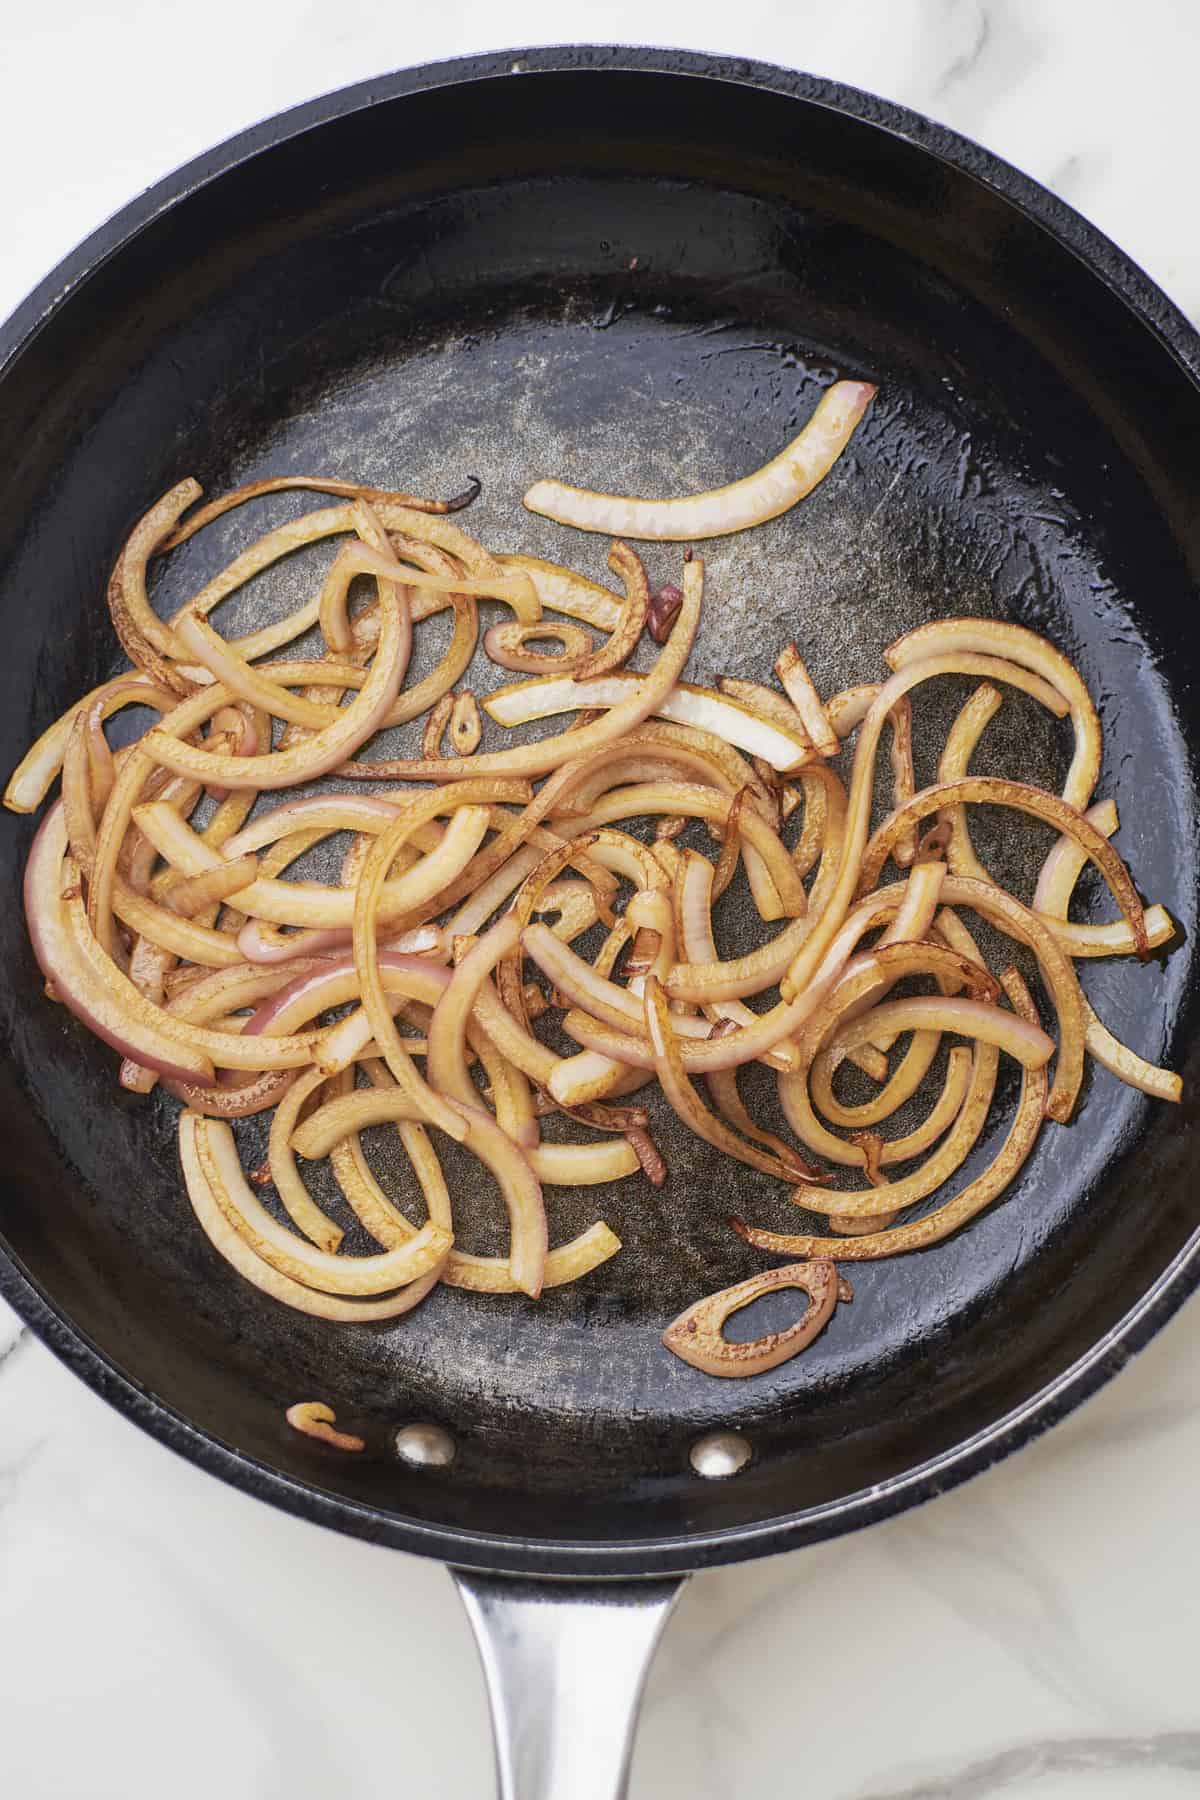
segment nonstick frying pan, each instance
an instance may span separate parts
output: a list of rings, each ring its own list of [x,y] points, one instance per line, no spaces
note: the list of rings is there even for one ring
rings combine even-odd
[[[0,700],[0,766],[12,767],[35,732],[119,662],[102,595],[115,550],[144,504],[189,472],[210,489],[289,468],[447,493],[477,469],[487,487],[468,523],[493,546],[530,548],[600,573],[604,547],[521,514],[519,494],[540,473],[646,493],[701,487],[755,467],[792,434],[835,373],[877,380],[880,398],[835,475],[795,514],[707,550],[710,599],[693,669],[764,676],[781,641],[796,635],[823,687],[873,677],[892,635],[938,614],[987,612],[1044,630],[1078,663],[1098,698],[1107,738],[1100,792],[1114,795],[1136,879],[1181,922],[1178,947],[1148,968],[1086,964],[1085,988],[1124,1038],[1195,1080],[1200,422],[1200,339],[1122,254],[1050,195],[955,135],[872,97],[797,73],[675,52],[572,48],[449,63],[368,83],[285,114],[198,160],[129,207],[58,268],[0,333]],[[686,1303],[760,1266],[725,1223],[731,1210],[783,1227],[788,1208],[768,1182],[670,1134],[671,1182],[550,1196],[552,1231],[565,1238],[601,1213],[625,1241],[618,1259],[538,1304],[441,1292],[394,1328],[332,1328],[271,1305],[216,1259],[189,1216],[166,1106],[119,1094],[111,1055],[45,1001],[20,914],[20,872],[33,822],[3,815],[0,1289],[61,1357],[126,1415],[215,1474],[316,1522],[447,1561],[456,1569],[484,1650],[505,1794],[599,1796],[622,1792],[631,1718],[647,1660],[682,1574],[858,1528],[963,1480],[1057,1420],[1136,1350],[1192,1289],[1200,1263],[1191,1099],[1170,1110],[1093,1071],[1074,1125],[1048,1128],[1016,1187],[962,1236],[921,1254],[855,1270],[855,1300],[805,1356],[751,1383],[715,1382],[660,1348],[660,1327]],[[1016,703],[988,750],[1007,772],[1054,780],[1065,745]],[[350,1459],[287,1430],[286,1405],[327,1396],[370,1451]],[[167,606],[229,555],[247,524],[234,518],[192,542],[161,579]],[[456,1195],[470,1248],[499,1248],[490,1206],[463,1183]],[[1014,884],[1029,878],[1024,848],[995,845]]]

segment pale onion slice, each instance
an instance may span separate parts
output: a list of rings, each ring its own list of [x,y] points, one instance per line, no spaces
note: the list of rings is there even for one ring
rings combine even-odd
[[[258,859],[247,855],[226,862],[223,868],[209,870],[190,877],[185,877],[171,886],[165,897],[166,908],[186,919],[208,910],[214,903],[233,897],[250,885],[258,876]]]
[[[319,794],[284,802],[260,812],[224,843],[223,852],[226,857],[236,857],[261,850],[301,831],[319,829],[323,832],[381,830],[394,820],[402,801],[381,796],[352,794]]]
[[[693,683],[677,682],[645,710],[664,720],[700,729],[784,771],[799,767],[812,753],[807,738],[730,697]],[[586,681],[558,673],[496,689],[483,702],[485,710],[499,724],[511,727],[568,711],[598,707],[613,709],[627,705],[642,689],[649,677],[622,671],[617,671]]]
[[[987,725],[1003,704],[1003,695],[993,684],[986,682],[978,687],[961,708],[948,735],[937,766],[937,781],[944,784],[967,775],[970,759]],[[966,807],[961,804],[939,810],[939,822],[948,827],[947,862],[956,875],[991,882],[992,876],[976,855],[971,839]]]
[[[593,641],[580,626],[542,619],[533,625],[511,621],[491,626],[484,635],[484,649],[489,658],[498,665],[513,672],[539,675],[573,673],[589,659],[593,651]],[[548,641],[559,644],[558,652],[529,648],[530,644]]]
[[[208,671],[213,680],[220,682],[240,698],[278,718],[318,731],[335,722],[339,709],[330,705],[322,705],[289,691],[284,685],[286,678],[273,680],[251,665],[196,613],[187,613],[175,627],[175,636],[188,656]],[[352,679],[347,684],[361,685],[366,678],[352,665],[330,665],[329,684],[334,686],[340,673]]]
[[[1142,904],[1122,859],[1074,806],[1030,784],[994,777],[968,776],[922,790],[910,803],[894,812],[879,826],[864,850],[859,881],[860,892],[872,889],[895,844],[911,824],[943,806],[967,802],[1010,807],[1049,824],[1074,838],[1103,876],[1129,926],[1137,952],[1144,956],[1148,951]]]
[[[74,723],[78,716],[91,717],[99,706],[98,718],[102,721],[127,705],[145,705],[165,715],[177,703],[177,696],[168,689],[157,686],[138,673],[126,673],[93,689],[45,730],[26,753],[10,778],[4,792],[3,803],[8,810],[19,813],[32,813],[38,808],[60,770]]]
[[[501,751],[480,753],[469,759],[400,759],[388,762],[349,764],[339,772],[359,779],[394,778],[413,780],[456,781],[472,775],[521,775],[531,777],[543,774],[570,760],[593,753],[620,739],[656,710],[675,685],[691,651],[699,621],[703,596],[704,566],[701,559],[695,558],[684,567],[683,583],[684,600],[669,639],[652,669],[637,680],[636,691],[608,710],[604,717],[586,726],[559,733],[535,743]]]
[[[574,1283],[616,1255],[621,1248],[621,1241],[603,1221],[598,1221],[571,1241],[547,1252],[542,1290]],[[513,1293],[522,1291],[512,1276],[507,1259],[479,1256],[468,1253],[452,1253],[453,1261],[445,1277],[446,1285],[481,1293]]]
[[[527,844],[513,852],[501,866],[469,895],[445,924],[444,933],[448,941],[459,935],[475,935],[480,932],[487,921],[521,884],[542,859],[542,850],[535,844]]]
[[[89,930],[79,895],[77,879],[63,892],[62,913],[66,928],[71,934],[76,963],[86,971],[89,981],[102,989],[118,1012],[152,1032],[159,1031],[176,1040],[178,1048],[193,1050],[209,1061],[209,1068],[182,1072],[209,1078],[212,1066],[250,1071],[304,1067],[318,1054],[320,1033],[255,1037],[245,1032],[236,1034],[188,1022],[184,1024],[164,1009],[149,1002],[101,948]],[[161,1072],[179,1075],[179,1055],[175,1066]],[[155,1066],[150,1057],[137,1058],[147,1066]]]
[[[512,1238],[508,1263],[514,1281],[523,1292],[536,1299],[541,1292],[547,1251],[546,1220],[540,1185],[523,1153],[481,1107],[453,1104],[467,1128],[463,1143],[491,1170],[508,1208]],[[299,1154],[311,1160],[326,1155],[333,1144],[350,1131],[362,1131],[366,1126],[414,1116],[412,1103],[399,1087],[388,1090],[359,1090],[323,1105],[293,1133],[293,1146]]]
[[[56,997],[97,1036],[121,1054],[145,1068],[183,1080],[213,1081],[214,1069],[210,1057],[198,1048],[167,1033],[157,1020],[158,1008],[151,1007],[124,976],[120,979],[147,1011],[136,1011],[117,983],[110,986],[78,955],[75,932],[68,921],[62,899],[64,884],[70,884],[66,826],[61,803],[57,801],[45,818],[31,846],[24,873],[24,899],[27,923],[35,956],[46,982],[52,984]]]
[[[352,1301],[311,1289],[267,1264],[232,1226],[217,1199],[199,1153],[196,1130],[206,1123],[195,1112],[183,1111],[179,1123],[180,1156],[188,1195],[198,1223],[219,1255],[229,1262],[238,1274],[267,1295],[292,1308],[332,1322],[353,1323],[393,1318],[406,1312],[429,1291],[420,1281],[385,1300]]]
[[[712,864],[697,852],[686,850],[682,854],[678,876],[674,885],[677,943],[689,964],[715,963],[718,957],[712,931],[711,904],[714,871]],[[713,1023],[726,1019],[739,1026],[754,1025],[756,1015],[738,999],[710,1003],[704,1007],[705,1016]],[[766,1054],[764,1060],[777,1069],[784,1070],[797,1067],[797,1056],[793,1045],[783,1043]]]
[[[927,1030],[955,1032],[1000,1049],[1026,1067],[1043,1068],[1055,1052],[1055,1042],[1045,1032],[995,1005],[963,998],[920,996],[886,1001],[868,1013],[837,1028],[827,1047],[834,1055],[873,1036],[874,1030],[895,1032]]]
[[[722,676],[717,679],[721,693],[778,725],[782,730],[811,745],[808,733],[796,708],[789,699],[763,684],[735,677]]]
[[[460,961],[436,1006],[429,1030],[429,1051],[425,1073],[431,1086],[447,1097],[471,1105],[478,1105],[478,1093],[468,1071],[466,1048],[467,1028],[482,984],[503,956],[510,954],[519,943],[521,932],[519,919],[511,911],[469,948]],[[531,1142],[527,1139],[523,1146],[527,1150],[538,1143],[535,1123]]]
[[[197,1155],[216,1202],[232,1227],[262,1261],[293,1280],[322,1292],[349,1297],[373,1296],[417,1280],[442,1263],[452,1243],[451,1235],[431,1222],[399,1249],[361,1257],[340,1257],[321,1250],[279,1225],[246,1182],[231,1129],[221,1121],[198,1118],[193,1128]]]
[[[840,739],[832,727],[823,707],[819,694],[795,643],[791,642],[785,646],[775,661],[775,671],[787,695],[800,717],[807,735],[819,755],[829,757],[839,754],[841,747]]]
[[[268,1161],[272,1180],[284,1208],[299,1231],[318,1248],[331,1254],[336,1253],[343,1239],[343,1232],[312,1199],[298,1172],[290,1141],[304,1105],[326,1078],[320,1070],[313,1068],[302,1072],[280,1101],[272,1119],[268,1140]]]
[[[553,480],[538,481],[523,496],[527,509],[563,524],[612,536],[661,541],[689,541],[733,533],[777,517],[806,497],[828,473],[844,450],[877,389],[871,384],[841,379],[825,391],[805,427],[775,458],[751,475],[719,488],[675,499],[635,499],[575,488]]]
[[[1033,672],[1061,693],[1070,710],[1075,733],[1075,750],[1061,796],[1069,806],[1082,811],[1089,805],[1100,772],[1102,744],[1100,721],[1085,682],[1071,663],[1043,637],[1022,626],[988,619],[961,618],[933,621],[900,637],[885,652],[885,660],[896,671],[928,658],[964,652],[998,656]]]
[[[1088,858],[1076,838],[1063,834],[1048,853],[1040,871],[1032,902],[1032,910],[1050,917],[1065,919],[1073,891]],[[1106,839],[1111,839],[1118,829],[1119,819],[1115,802],[1108,798],[1090,807],[1084,815],[1090,825]]]
[[[684,1362],[706,1374],[721,1377],[741,1377],[761,1373],[781,1365],[809,1346],[831,1320],[839,1300],[852,1299],[850,1286],[840,1278],[833,1260],[821,1259],[763,1271],[731,1287],[700,1300],[677,1317],[662,1335],[663,1345]],[[810,1301],[799,1321],[784,1330],[747,1342],[730,1341],[722,1329],[730,1316],[769,1293],[788,1288],[806,1291]]]
[[[844,740],[860,724],[880,690],[880,684],[858,684],[833,695],[824,705],[827,717],[838,737]]]
[[[524,555],[502,554],[495,558],[500,567],[528,575],[543,608],[562,613],[607,632],[615,630],[621,615],[621,600],[606,588],[561,565]]]
[[[1177,1074],[1152,1064],[1118,1040],[1101,1022],[1085,996],[1082,1003],[1087,1048],[1099,1063],[1123,1081],[1156,1098],[1178,1103],[1182,1098],[1182,1080]],[[1034,896],[1035,911],[1049,922],[1065,919],[1073,890],[1086,860],[1082,847],[1072,837],[1063,837],[1050,851],[1043,866]],[[1119,828],[1116,808],[1110,799],[1092,807],[1086,816],[1095,829],[1108,839]]]

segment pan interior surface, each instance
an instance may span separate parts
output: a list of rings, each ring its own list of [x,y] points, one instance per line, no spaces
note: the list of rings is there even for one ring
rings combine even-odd
[[[485,494],[462,522],[490,547],[553,557],[604,580],[606,544],[524,514],[520,494],[541,474],[637,494],[680,493],[742,475],[776,452],[839,374],[877,381],[880,392],[850,451],[808,502],[770,526],[706,546],[706,612],[689,676],[767,679],[781,644],[795,637],[822,691],[881,677],[885,645],[925,619],[968,612],[1042,629],[1078,664],[1099,704],[1107,742],[1098,793],[1118,802],[1121,848],[1142,891],[1181,922],[1179,946],[1150,965],[1082,964],[1085,991],[1119,1037],[1195,1081],[1196,679],[1197,389],[1169,346],[1072,250],[974,175],[869,119],[759,87],[647,67],[534,69],[380,98],[273,141],[182,197],[96,266],[0,372],[0,438],[10,493],[0,529],[0,617],[4,620],[0,761],[11,768],[35,732],[119,663],[102,592],[120,541],[143,506],[188,473],[213,493],[244,479],[296,470],[447,494],[477,471]],[[22,1268],[115,1368],[182,1418],[276,1475],[349,1503],[339,1523],[421,1549],[421,1527],[567,1546],[641,1544],[836,1509],[982,1432],[1042,1390],[1129,1313],[1191,1237],[1200,1213],[1186,1146],[1195,1106],[1159,1107],[1094,1068],[1072,1127],[1047,1126],[1018,1184],[959,1237],[919,1255],[847,1269],[856,1295],[803,1357],[749,1383],[706,1379],[660,1348],[660,1329],[688,1303],[765,1265],[727,1226],[730,1212],[781,1231],[804,1226],[779,1184],[727,1162],[656,1112],[671,1180],[547,1194],[553,1242],[605,1217],[625,1246],[603,1269],[537,1303],[441,1290],[394,1327],[331,1327],[274,1306],[219,1263],[191,1217],[176,1160],[172,1103],[120,1094],[112,1055],[44,999],[20,914],[20,871],[33,825],[5,814],[0,940],[7,1152],[0,1178],[0,1230]],[[1017,695],[988,730],[976,766],[1058,786],[1070,750],[1067,734]],[[157,581],[155,604],[173,608],[261,528],[302,508],[287,498],[244,509],[193,540]],[[351,1459],[289,1432],[283,1408],[301,1398],[327,1398],[371,1450]],[[217,620],[265,617],[311,592],[323,564],[317,551],[250,589]],[[496,1197],[447,1156],[465,1249],[503,1249]],[[696,1436],[726,1426],[745,1433],[756,1456],[735,1482],[700,1483],[687,1462]],[[391,1452],[396,1428],[415,1418],[445,1424],[459,1448],[449,1471],[412,1471]],[[1025,824],[977,840],[1023,897],[1051,839]],[[924,780],[968,683],[950,680],[917,700]],[[1010,1075],[964,1180],[997,1151],[1016,1090]],[[721,920],[729,951],[757,941],[745,895]],[[420,627],[417,672],[440,655],[445,620]],[[652,579],[677,579],[678,548],[647,548]],[[770,1105],[770,1086],[749,1078],[751,1107]]]

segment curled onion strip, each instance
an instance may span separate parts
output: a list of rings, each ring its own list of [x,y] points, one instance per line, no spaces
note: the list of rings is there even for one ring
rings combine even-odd
[[[629,545],[618,539],[612,544],[607,565],[624,582],[626,597],[619,623],[611,633],[607,642],[593,651],[573,674],[579,682],[602,676],[622,665],[635,649],[646,623],[650,604],[650,587],[641,559]]]
[[[199,1118],[195,1127],[196,1153],[217,1203],[234,1230],[264,1263],[295,1281],[326,1293],[350,1297],[373,1296],[420,1278],[442,1262],[452,1241],[449,1234],[430,1222],[402,1247],[376,1255],[348,1258],[333,1255],[294,1235],[276,1222],[246,1182],[231,1129],[220,1121]]]
[[[412,1308],[415,1289],[420,1299],[426,1291],[419,1282],[387,1299],[355,1301],[311,1289],[278,1270],[262,1259],[232,1225],[215,1191],[220,1178],[209,1153],[202,1163],[200,1148],[207,1122],[194,1112],[184,1111],[179,1120],[179,1146],[186,1187],[196,1219],[215,1249],[241,1276],[265,1294],[292,1308],[332,1322],[365,1322],[396,1317]]]
[[[971,1083],[973,1059],[969,1047],[955,1046],[949,1052],[947,1073],[941,1094],[922,1123],[906,1135],[884,1142],[879,1160],[884,1167],[910,1160],[930,1148],[950,1128],[963,1106]],[[779,1077],[780,1102],[789,1125],[803,1144],[815,1154],[841,1166],[866,1168],[866,1158],[863,1146],[837,1136],[816,1116],[804,1078],[792,1075]]]
[[[1086,997],[1081,997],[1086,1047],[1099,1063],[1123,1081],[1156,1098],[1178,1103],[1182,1098],[1182,1083],[1178,1074],[1152,1064],[1115,1037],[1100,1020]],[[1073,838],[1063,837],[1049,853],[1041,871],[1034,898],[1035,910],[1049,921],[1065,919],[1073,890],[1086,860],[1082,847]],[[1116,832],[1118,822],[1116,808],[1110,800],[1091,808],[1086,818],[1106,838]]]
[[[593,644],[587,632],[575,625],[542,619],[534,624],[506,622],[490,627],[484,636],[484,650],[491,660],[502,667],[516,673],[539,674],[574,673],[592,656]],[[527,647],[532,643],[545,640],[557,643],[560,647],[557,652],[541,651]]]
[[[453,1104],[467,1128],[462,1142],[492,1171],[508,1208],[512,1238],[509,1261],[512,1278],[522,1291],[537,1299],[541,1291],[547,1247],[545,1214],[539,1183],[526,1158],[489,1115],[479,1107]],[[299,1127],[291,1139],[297,1152],[308,1159],[323,1157],[346,1132],[413,1115],[413,1104],[399,1087],[391,1090],[359,1090],[324,1105]]]
[[[852,1298],[850,1287],[840,1279],[833,1261],[822,1259],[761,1272],[744,1281],[701,1300],[678,1316],[663,1334],[662,1343],[681,1360],[711,1376],[736,1377],[756,1374],[779,1366],[809,1346],[830,1321],[839,1301]],[[734,1342],[725,1337],[722,1329],[730,1316],[765,1295],[783,1288],[796,1288],[808,1293],[809,1303],[799,1322],[786,1329],[749,1342]]]
[[[773,1253],[806,1257],[835,1254],[843,1260],[870,1260],[924,1248],[945,1239],[985,1208],[1011,1184],[1033,1149],[1046,1108],[1047,1082],[1044,1070],[1026,1068],[1023,1072],[1021,1093],[1017,1110],[1002,1148],[987,1168],[953,1198],[919,1219],[845,1241],[805,1235],[786,1238],[732,1221],[740,1236],[755,1246]],[[1033,1025],[1038,1016],[1027,990],[1016,971],[1009,968],[1000,978],[1017,1015]]]
[[[947,737],[937,768],[938,783],[944,784],[967,776],[970,759],[987,725],[1003,704],[1002,693],[988,681],[979,686],[962,707]],[[940,809],[939,821],[948,828],[947,860],[955,875],[992,882],[991,875],[975,853],[971,839],[965,804]],[[905,804],[897,797],[897,805]]]
[[[850,440],[876,390],[868,383],[842,380],[825,391],[805,427],[776,457],[754,473],[723,487],[677,499],[642,500],[591,492],[550,480],[537,481],[524,495],[524,506],[559,523],[610,535],[654,540],[691,541],[731,533],[776,517],[806,497],[828,473]]]
[[[1056,690],[1069,708],[1075,732],[1075,751],[1061,797],[1069,806],[1081,812],[1089,805],[1100,771],[1102,742],[1099,720],[1085,683],[1069,661],[1043,638],[1024,627],[985,619],[960,618],[933,622],[905,634],[890,646],[884,655],[892,670],[900,670],[927,659],[963,653],[1000,657],[1031,672]]]
[[[912,823],[943,806],[970,802],[1009,806],[1048,823],[1075,839],[1103,876],[1126,919],[1139,955],[1148,954],[1143,908],[1123,861],[1081,813],[1056,796],[1024,783],[993,777],[966,777],[925,789],[905,806],[892,813],[877,830],[864,851],[859,883],[861,892],[872,889],[894,845]]]

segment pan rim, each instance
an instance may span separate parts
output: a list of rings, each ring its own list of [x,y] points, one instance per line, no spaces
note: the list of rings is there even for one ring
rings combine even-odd
[[[972,1436],[898,1476],[817,1507],[720,1530],[614,1541],[527,1539],[439,1526],[345,1499],[260,1462],[195,1425],[124,1372],[42,1291],[0,1239],[0,1294],[72,1372],[128,1419],[208,1473],[302,1518],[372,1541],[478,1570],[557,1577],[621,1578],[677,1574],[795,1548],[890,1517],[979,1473],[1056,1423],[1098,1389],[1150,1340],[1200,1282],[1200,1234],[1197,1230],[1126,1315],[1049,1384]],[[679,75],[757,89],[840,112],[894,135],[982,183],[1047,232],[1125,305],[1200,385],[1200,333],[1135,262],[1066,203],[989,151],[908,109],[842,83],[753,60],[672,49],[569,45],[502,50],[405,69],[332,92],[256,124],[183,165],[113,215],[56,266],[0,328],[0,381],[22,352],[88,279],[155,221],[194,193],[262,153],[339,119],[406,96],[483,81],[563,73]]]

